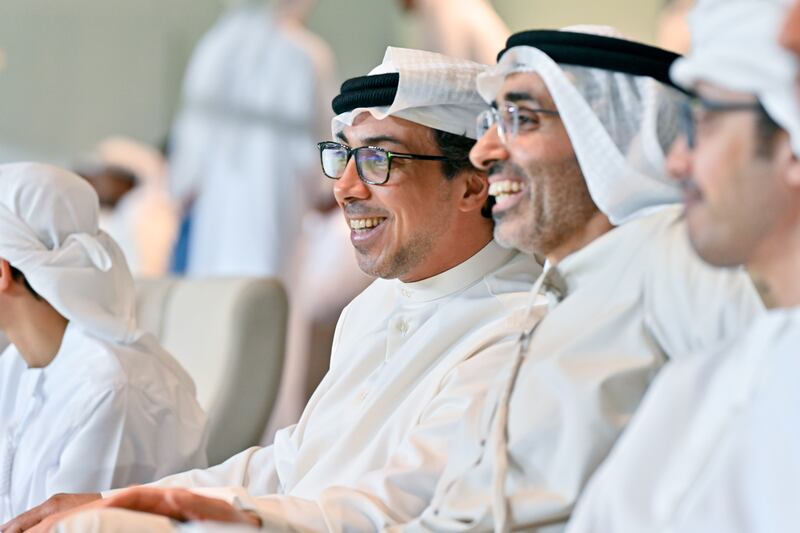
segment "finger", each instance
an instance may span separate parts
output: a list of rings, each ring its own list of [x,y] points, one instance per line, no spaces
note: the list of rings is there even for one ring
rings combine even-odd
[[[61,518],[61,514],[57,514],[47,518],[43,520],[36,525],[32,528],[26,531],[26,533],[50,533],[55,527]]]
[[[187,491],[180,491],[170,495],[176,508],[180,510],[187,520],[202,520],[239,523],[247,521],[242,513],[226,502],[222,500],[203,496]]]
[[[42,504],[22,514],[8,522],[0,526],[0,533],[21,533],[33,527],[39,523],[49,514],[44,509],[46,504]]]
[[[138,487],[123,491],[108,499],[105,503],[107,507],[113,507],[142,512],[161,515],[178,520],[184,520],[182,514],[178,511],[167,497],[173,491],[181,489],[174,489],[168,490],[142,487]]]
[[[0,526],[0,532],[5,533],[21,533],[29,530],[47,518],[53,515],[100,499],[101,495],[94,493],[86,493],[84,494],[56,494],[40,505],[20,515],[9,522]]]

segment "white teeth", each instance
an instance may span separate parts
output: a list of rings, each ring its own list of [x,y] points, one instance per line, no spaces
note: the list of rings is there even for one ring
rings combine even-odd
[[[522,184],[517,181],[508,180],[491,183],[488,191],[491,196],[494,196],[498,199],[520,191],[522,190]]]
[[[375,227],[379,225],[385,218],[365,218],[363,219],[351,219],[349,221],[351,229],[356,230],[361,230],[370,229]]]

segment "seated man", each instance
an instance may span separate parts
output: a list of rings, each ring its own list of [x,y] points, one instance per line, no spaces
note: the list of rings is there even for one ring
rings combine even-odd
[[[788,4],[783,0],[701,0],[689,18],[694,46],[689,56],[672,66],[672,79],[699,95],[687,114],[686,133],[670,154],[670,169],[684,184],[689,235],[694,248],[707,262],[726,268],[745,263],[775,307],[734,338],[708,353],[670,363],[658,377],[622,439],[589,485],[568,529],[570,533],[696,532],[755,533],[800,531],[796,486],[800,471],[800,424],[798,420],[800,365],[800,130],[800,102],[793,90],[798,70],[796,59],[778,46],[778,32]]]
[[[167,474],[205,465],[205,416],[196,401],[193,382],[176,361],[159,347],[153,337],[137,328],[134,313],[134,289],[131,277],[117,244],[98,228],[98,197],[87,182],[73,174],[50,166],[35,164],[0,165],[0,328],[12,343],[0,357],[0,521],[6,521],[59,492],[82,492],[103,490],[151,481]]]
[[[529,31],[512,36],[496,67],[478,78],[479,91],[494,108],[483,116],[480,126],[485,132],[471,153],[473,164],[489,171],[490,193],[495,195],[495,237],[501,243],[546,257],[545,271],[537,284],[552,302],[548,314],[531,313],[526,332],[487,396],[476,399],[456,439],[460,443],[441,478],[430,507],[418,519],[396,529],[406,531],[561,531],[588,478],[623,430],[657,370],[666,361],[716,343],[721,336],[739,331],[763,310],[750,278],[740,269],[725,271],[710,268],[694,254],[686,237],[681,205],[673,205],[681,190],[667,177],[663,158],[677,132],[674,117],[685,97],[669,86],[668,70],[677,55],[613,36],[614,30],[594,27],[562,31]]]
[[[342,94],[334,100],[334,141],[320,143],[323,172],[334,181],[334,194],[351,231],[350,238],[362,271],[380,277],[345,309],[338,323],[329,370],[296,425],[278,432],[271,447],[250,449],[213,468],[169,477],[153,485],[157,487],[230,487],[216,494],[231,499],[247,490],[257,517],[193,494],[148,487],[130,490],[99,502],[186,519],[207,518],[260,521],[268,530],[373,531],[388,523],[410,520],[425,508],[447,459],[454,429],[463,417],[472,392],[481,391],[488,375],[508,358],[519,332],[519,314],[527,307],[531,285],[542,270],[532,257],[499,247],[492,239],[492,220],[482,214],[488,198],[487,174],[472,167],[467,156],[474,143],[474,122],[485,105],[475,90],[475,78],[484,66],[431,53],[389,48],[383,63],[371,75],[345,82]],[[100,496],[60,497],[5,526],[4,532],[24,530],[49,513]],[[137,531],[170,529],[170,523],[159,516],[128,513],[116,527]],[[91,530],[95,512],[69,517],[60,525],[66,530]],[[44,531],[58,516],[41,524]]]

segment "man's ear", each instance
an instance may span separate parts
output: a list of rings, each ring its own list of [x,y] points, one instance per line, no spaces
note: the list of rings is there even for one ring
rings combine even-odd
[[[481,210],[486,204],[488,196],[488,176],[486,172],[475,169],[462,172],[461,178],[463,181],[463,192],[459,204],[459,209],[464,212],[468,212],[476,210]]]
[[[791,152],[791,147],[789,147],[787,142],[787,148],[790,152],[786,175],[786,183],[793,189],[800,192],[800,156],[797,155]]]
[[[7,292],[11,287],[13,280],[11,274],[11,267],[9,262],[3,259],[0,259],[0,292]]]

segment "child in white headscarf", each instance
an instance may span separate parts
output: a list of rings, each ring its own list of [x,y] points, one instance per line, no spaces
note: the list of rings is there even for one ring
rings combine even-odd
[[[26,163],[0,166],[0,328],[12,343],[0,357],[0,524],[58,493],[102,490],[155,480],[168,473],[205,465],[205,416],[197,402],[193,382],[176,361],[136,325],[133,281],[118,245],[98,227],[98,197],[88,183],[76,175],[54,167]]]

